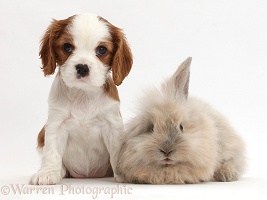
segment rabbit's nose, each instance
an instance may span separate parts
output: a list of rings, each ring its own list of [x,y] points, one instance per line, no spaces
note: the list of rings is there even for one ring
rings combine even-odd
[[[164,156],[168,157],[173,151],[173,149],[159,149],[160,152],[164,154]]]

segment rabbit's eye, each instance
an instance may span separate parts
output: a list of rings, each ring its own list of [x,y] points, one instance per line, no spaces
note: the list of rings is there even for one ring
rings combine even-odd
[[[146,126],[145,130],[144,131],[148,133],[150,133],[154,132],[154,124],[152,123],[148,123]]]
[[[183,128],[184,129],[182,124],[180,124],[179,128],[181,129],[179,130],[183,132]]]
[[[149,128],[149,132],[153,132],[154,130],[154,125],[152,124],[150,124],[148,130]]]

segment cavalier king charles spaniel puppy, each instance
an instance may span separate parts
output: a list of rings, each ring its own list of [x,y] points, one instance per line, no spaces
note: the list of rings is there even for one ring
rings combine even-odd
[[[40,170],[31,177],[30,184],[37,184],[41,185],[50,184],[58,184],[63,177],[88,178],[111,176],[117,162],[118,151],[120,146],[118,136],[124,132],[123,124],[119,108],[119,98],[116,86],[120,85],[131,69],[132,65],[132,54],[122,30],[116,27],[103,18],[92,14],[78,14],[63,20],[54,20],[45,32],[41,42],[40,53],[40,57],[42,61],[42,68],[45,76],[53,74],[58,66],[58,71],[51,88],[48,101],[49,106],[48,119],[45,125],[38,136],[38,147],[42,148],[42,162]]]

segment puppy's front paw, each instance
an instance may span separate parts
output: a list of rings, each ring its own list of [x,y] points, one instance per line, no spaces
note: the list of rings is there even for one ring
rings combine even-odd
[[[60,172],[54,171],[40,170],[40,171],[33,175],[30,180],[29,183],[29,184],[34,185],[54,185],[60,182],[61,178]]]

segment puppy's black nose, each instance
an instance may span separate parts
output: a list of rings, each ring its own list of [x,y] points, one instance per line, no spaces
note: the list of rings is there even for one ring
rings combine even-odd
[[[80,76],[84,77],[89,75],[89,69],[87,65],[85,64],[79,64],[75,66],[76,68],[77,74],[82,75]]]

